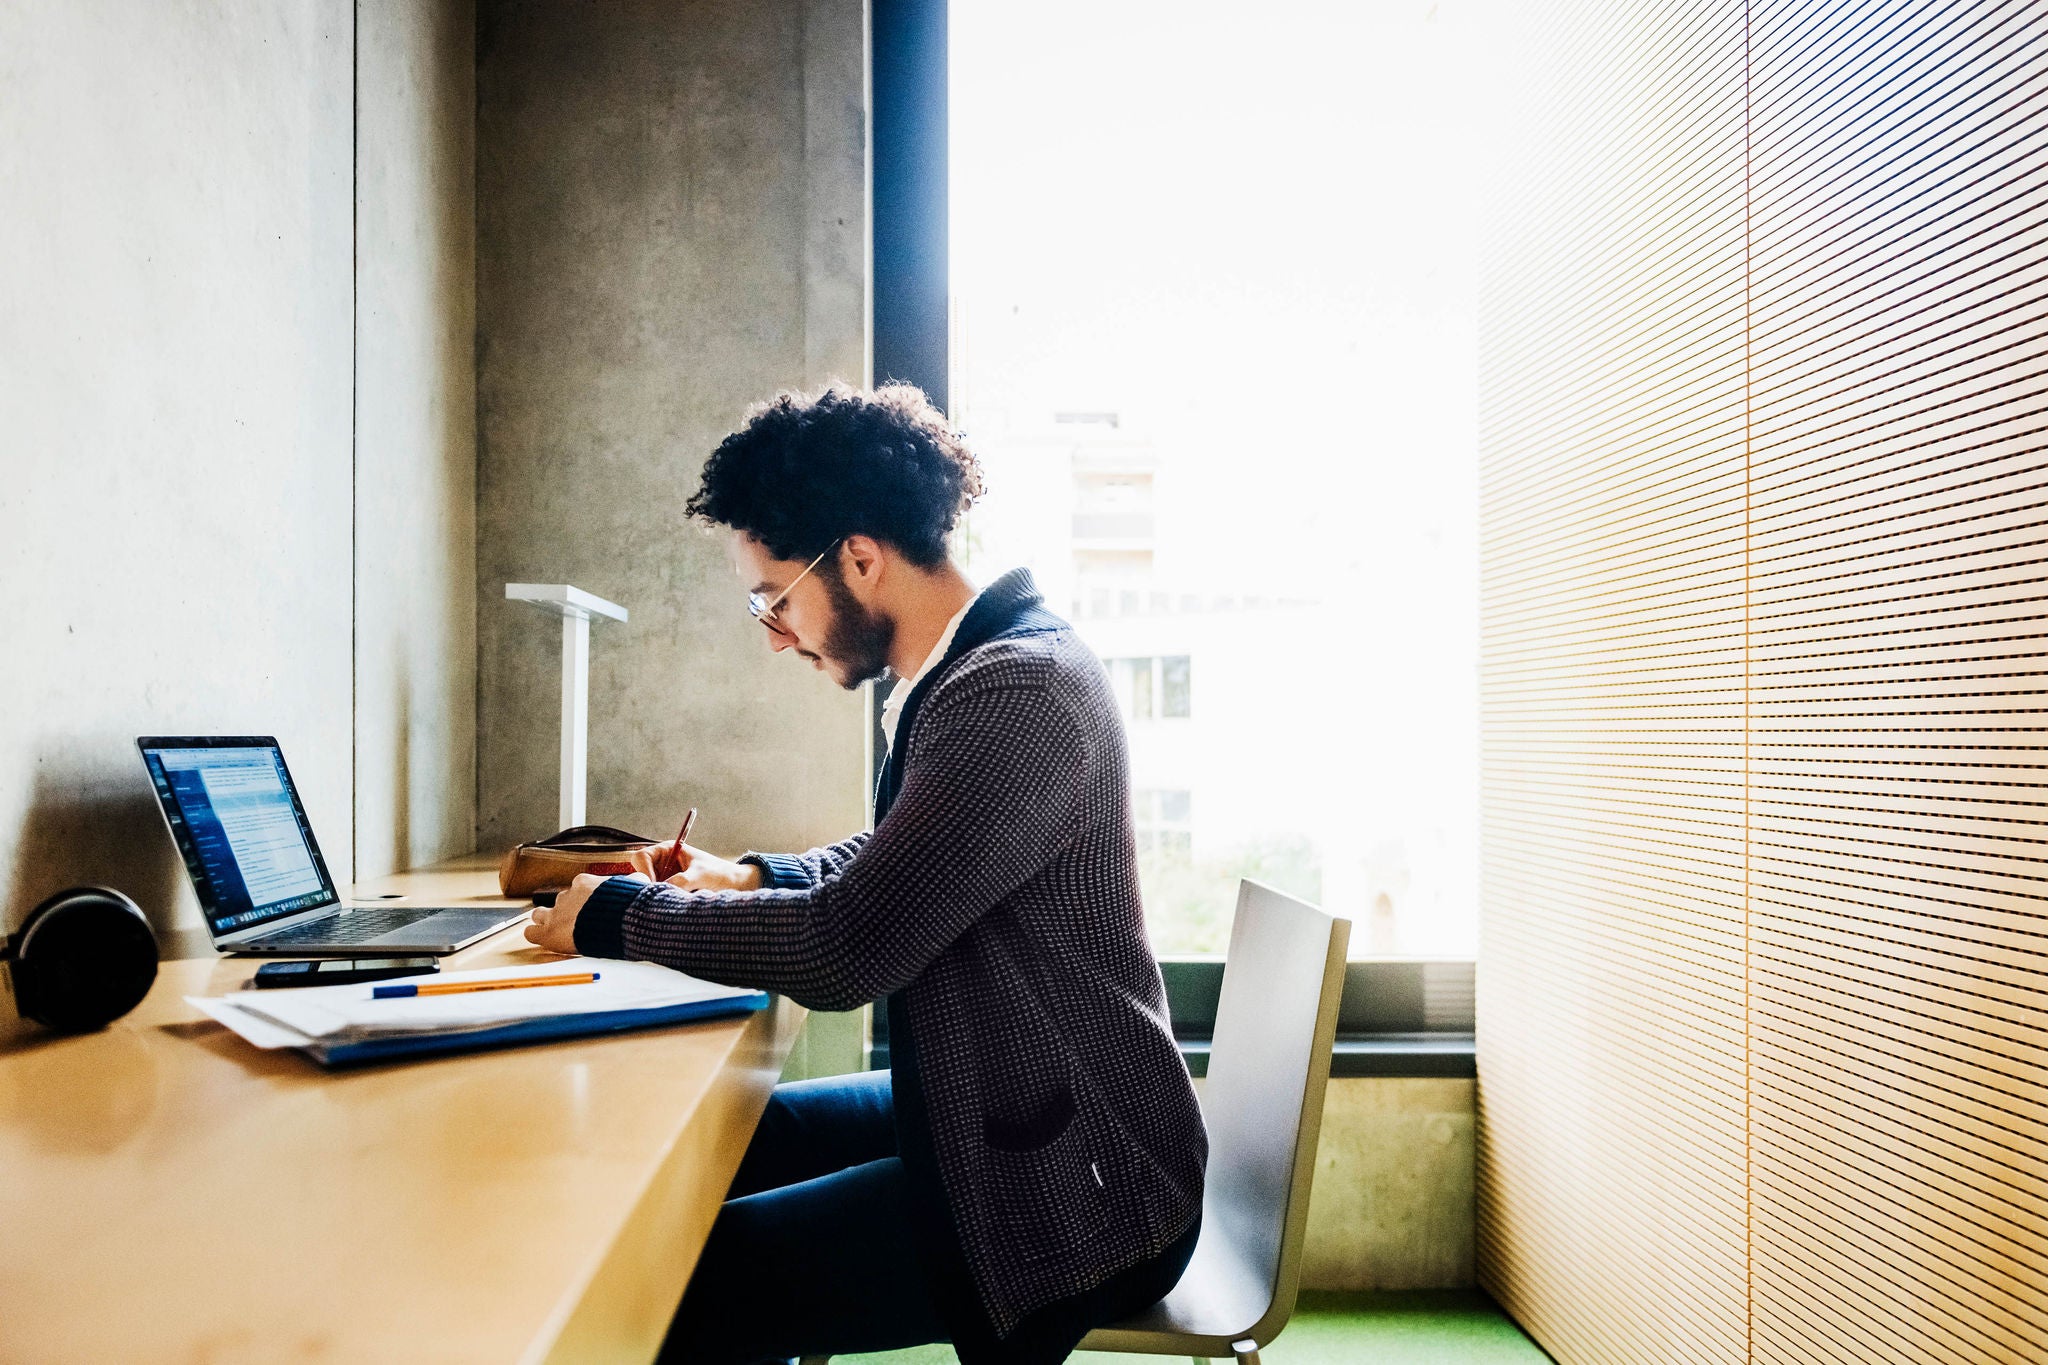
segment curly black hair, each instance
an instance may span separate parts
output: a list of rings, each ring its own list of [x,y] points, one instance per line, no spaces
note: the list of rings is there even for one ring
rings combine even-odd
[[[751,535],[779,560],[810,559],[848,535],[865,534],[892,546],[914,563],[929,569],[945,561],[947,537],[960,514],[984,491],[980,463],[918,387],[893,383],[867,392],[835,385],[814,396],[786,392],[750,411],[745,425],[720,443],[704,465],[701,486],[685,505],[689,515]]]

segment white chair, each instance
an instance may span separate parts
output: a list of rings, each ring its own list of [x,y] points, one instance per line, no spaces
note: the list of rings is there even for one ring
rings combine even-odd
[[[1202,1231],[1186,1272],[1164,1300],[1134,1318],[1091,1331],[1079,1350],[1219,1358],[1258,1365],[1260,1349],[1280,1334],[1294,1308],[1320,1124],[1346,964],[1350,923],[1248,879],[1242,882],[1218,1007],[1202,1106],[1210,1142]],[[825,1365],[826,1357],[806,1357],[801,1365]]]
[[[1323,1105],[1346,966],[1350,923],[1248,879],[1241,882],[1201,1105],[1210,1140],[1202,1231],[1187,1270],[1166,1298],[1140,1316],[1092,1331],[1079,1345],[1081,1350],[1217,1358],[1258,1365],[1260,1349],[1280,1334],[1294,1309]]]

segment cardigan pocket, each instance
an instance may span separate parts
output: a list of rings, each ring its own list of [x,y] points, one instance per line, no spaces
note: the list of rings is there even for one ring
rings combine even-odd
[[[1051,1093],[1029,1113],[1018,1115],[985,1114],[983,1121],[984,1143],[993,1150],[1014,1154],[1026,1154],[1044,1148],[1059,1138],[1070,1125],[1075,1115],[1075,1104],[1070,1090],[1062,1086]]]
[[[991,1225],[1026,1264],[1060,1263],[1101,1236],[1108,1224],[1108,1185],[1113,1176],[1108,1160],[1068,1098],[1066,1124],[1044,1144],[1022,1151],[985,1144],[984,1158]]]

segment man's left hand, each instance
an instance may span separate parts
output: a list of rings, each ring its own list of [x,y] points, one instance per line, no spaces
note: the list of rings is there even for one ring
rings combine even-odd
[[[533,943],[550,951],[566,955],[576,955],[574,931],[578,913],[590,896],[607,878],[592,874],[584,874],[576,876],[570,886],[559,892],[554,907],[535,906],[532,922],[525,928],[525,936]]]

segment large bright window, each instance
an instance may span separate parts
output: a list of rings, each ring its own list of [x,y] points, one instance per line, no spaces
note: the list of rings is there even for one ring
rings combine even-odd
[[[1470,955],[1476,943],[1477,758],[1472,67],[1460,11],[1448,3],[1275,3],[1256,7],[1063,0],[956,0],[951,7],[952,414],[986,462],[992,490],[968,524],[969,566],[982,578],[1024,564],[1104,660],[1130,732],[1134,810],[1148,919],[1162,954],[1222,952],[1238,876],[1252,876],[1354,916],[1354,955]]]

